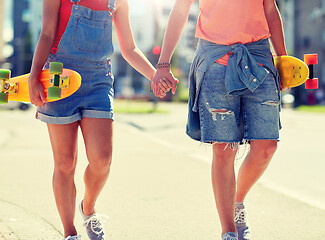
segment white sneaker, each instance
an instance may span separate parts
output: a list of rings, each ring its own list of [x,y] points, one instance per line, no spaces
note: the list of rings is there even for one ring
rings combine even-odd
[[[100,220],[100,216],[99,215],[95,213],[95,214],[89,216],[84,214],[83,210],[82,201],[80,202],[79,209],[81,214],[84,220],[84,225],[86,229],[88,237],[91,239],[89,240],[105,240],[105,234],[104,227],[101,222]],[[107,216],[103,215],[104,216],[107,218],[109,218]]]
[[[81,236],[79,235],[75,235],[73,236],[69,236],[63,240],[81,240]]]
[[[236,229],[238,233],[238,240],[250,240],[250,236],[251,234],[249,225],[247,221],[247,216],[246,209],[243,203],[236,203],[235,212],[235,223]]]
[[[237,233],[232,232],[228,232],[222,235],[222,240],[238,240],[238,236]]]

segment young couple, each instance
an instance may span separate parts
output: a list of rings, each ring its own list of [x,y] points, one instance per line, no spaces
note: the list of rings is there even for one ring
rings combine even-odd
[[[177,80],[170,71],[170,61],[188,18],[190,8],[194,0],[176,0],[168,21],[161,54],[156,70],[136,46],[130,25],[128,0],[43,0],[43,26],[35,52],[29,81],[31,101],[37,108],[37,118],[47,123],[54,159],[53,188],[57,207],[63,226],[65,239],[75,240],[80,239],[74,224],[74,218],[76,203],[76,191],[74,177],[78,154],[77,143],[79,126],[82,133],[89,163],[84,174],[85,192],[83,200],[78,203],[88,235],[91,240],[107,239],[103,226],[95,209],[95,203],[108,177],[112,158],[113,112],[113,80],[110,57],[113,52],[112,37],[112,24],[114,23],[122,55],[133,67],[151,81],[151,87],[157,97],[163,97],[169,91],[175,92]],[[215,200],[222,228],[221,239],[226,240],[250,239],[250,229],[247,221],[244,200],[248,192],[266,169],[277,147],[280,125],[279,113],[280,105],[280,85],[270,49],[269,40],[271,41],[276,55],[286,55],[281,18],[274,0],[231,0],[199,0],[200,8],[195,36],[199,39],[189,76],[190,88],[187,134],[192,138],[201,142],[210,143],[213,149],[212,180]],[[70,97],[56,102],[46,103],[43,87],[37,79],[43,67],[47,68],[52,61],[62,62],[66,68],[76,70],[82,77],[82,84],[79,90]],[[234,160],[239,143],[250,144],[250,150],[240,169],[236,181],[234,170]]]

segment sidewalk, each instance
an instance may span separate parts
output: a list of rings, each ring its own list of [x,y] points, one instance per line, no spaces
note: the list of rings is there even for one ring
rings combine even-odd
[[[220,235],[220,228],[214,202],[210,178],[209,148],[196,143],[184,136],[184,121],[186,117],[186,106],[175,107],[170,115],[118,115],[115,122],[113,163],[109,180],[97,204],[97,212],[109,215],[109,221],[104,223],[109,239],[145,240],[218,240]],[[34,114],[31,110],[27,113],[1,111],[0,124],[6,127],[10,137],[0,147],[0,239],[16,239],[11,237],[17,234],[17,239],[60,239],[62,228],[55,206],[51,187],[52,157],[45,126],[32,118]],[[325,240],[325,211],[319,209],[265,187],[259,183],[253,189],[247,199],[248,215],[253,234],[252,240],[294,239],[299,240]],[[76,173],[77,201],[81,200],[83,192],[82,176],[86,161],[82,140],[80,142],[79,161]],[[85,240],[86,235],[83,229],[80,214],[76,212],[76,225]],[[37,227],[30,228],[26,222]]]
[[[15,233],[12,232],[7,226],[0,222],[0,240],[18,240],[18,239]]]

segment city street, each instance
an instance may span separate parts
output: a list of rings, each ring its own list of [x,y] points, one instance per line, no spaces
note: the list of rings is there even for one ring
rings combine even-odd
[[[185,129],[187,110],[187,104],[159,103],[159,107],[171,111],[165,114],[116,114],[113,161],[109,180],[96,206],[98,212],[109,216],[108,220],[104,223],[109,239],[152,240],[218,240],[221,233],[213,196],[210,178],[211,150],[209,145],[197,143],[186,136]],[[296,112],[287,108],[281,112],[282,121],[281,140],[278,146],[278,150],[268,170],[246,199],[249,220],[252,230],[252,240],[294,239],[299,240],[325,240],[325,234],[325,173],[325,146],[325,114]],[[33,108],[27,111],[12,111],[0,109],[0,240],[33,239],[62,239],[62,228],[53,197],[51,182],[53,167],[52,155],[45,124],[34,119],[35,111]],[[76,173],[77,201],[81,201],[83,194],[83,171],[87,163],[83,142],[80,133],[79,150],[79,160]],[[87,239],[83,228],[80,213],[76,211],[76,225],[83,239]],[[248,148],[242,147],[237,157],[236,164],[238,168]]]

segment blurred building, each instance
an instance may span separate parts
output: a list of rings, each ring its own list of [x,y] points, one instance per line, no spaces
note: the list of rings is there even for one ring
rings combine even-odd
[[[296,107],[303,104],[307,104],[311,105],[316,104],[321,104],[325,105],[324,92],[325,94],[325,66],[324,62],[325,52],[325,24],[324,20],[325,12],[325,0],[311,0],[307,1],[303,0],[280,0],[278,3],[283,19],[286,41],[286,45],[288,49],[288,54],[303,59],[305,54],[312,53],[318,53],[318,64],[314,68],[314,75],[319,78],[319,89],[315,90],[306,90],[304,85],[294,88],[291,90],[295,97],[295,105]]]
[[[12,55],[13,53],[13,47],[8,43],[12,42],[13,38],[13,34],[12,13],[12,1],[10,0],[0,0],[0,53],[0,67],[3,68],[7,69],[11,68],[11,65],[6,61],[8,57]]]
[[[285,39],[286,47],[289,55],[293,55],[294,53],[295,42],[294,29],[294,24],[295,16],[294,11],[295,13],[295,8],[294,6],[295,0],[279,0],[281,1],[277,1],[278,6],[281,13],[283,23]]]
[[[4,47],[6,58],[7,65],[11,71],[13,76],[20,75],[26,73],[30,70],[30,65],[32,57],[31,48],[30,34],[29,30],[30,18],[29,4],[29,0],[5,0],[5,9],[4,13],[5,19],[4,30],[4,37],[7,39]]]
[[[3,35],[4,29],[3,31],[4,15],[4,11],[5,13],[4,6],[4,0],[0,0],[0,14],[1,12],[0,17],[0,63],[4,61],[5,59],[4,54],[3,56],[3,51],[5,43],[4,40]]]
[[[34,52],[36,45],[38,41],[42,25],[42,12],[43,0],[30,0],[29,8],[30,10],[30,22],[29,27],[31,38],[31,43],[32,51]]]
[[[294,89],[296,99],[295,104],[297,106],[303,104],[313,105],[316,104],[321,104],[325,105],[324,93],[325,83],[325,66],[324,62],[325,52],[325,24],[324,20],[325,14],[325,0],[314,0],[310,1],[296,0],[295,3],[295,55],[302,58],[305,53],[318,53],[318,64],[315,68],[314,75],[319,78],[319,89],[315,90],[305,90],[303,86]]]

